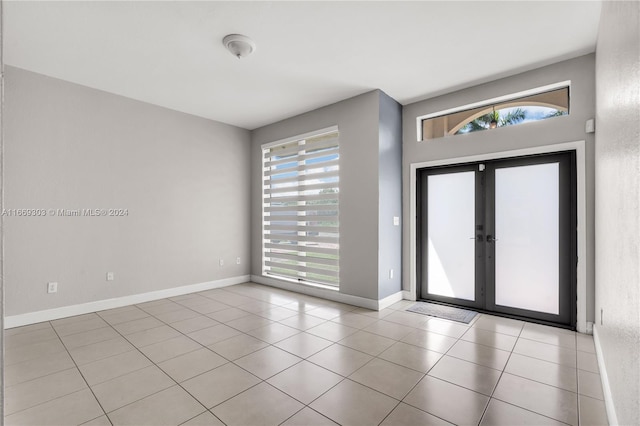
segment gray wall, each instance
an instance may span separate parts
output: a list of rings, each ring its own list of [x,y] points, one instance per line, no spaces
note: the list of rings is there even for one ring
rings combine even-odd
[[[377,256],[378,252],[378,120],[379,96],[377,90],[254,130],[252,134],[252,223],[252,275],[262,275],[261,184],[261,145],[267,143],[332,126],[337,124],[340,134],[340,283],[340,292],[346,294],[377,300],[378,296]]]
[[[400,290],[399,280],[388,280],[388,268],[394,268],[399,278],[400,231],[398,227],[392,227],[392,216],[400,214],[401,208],[399,195],[400,181],[400,136],[399,131],[400,107],[390,98],[377,90],[257,129],[252,132],[252,264],[252,275],[262,275],[261,184],[261,148],[262,144],[337,125],[340,133],[340,293],[375,300]],[[379,214],[392,215],[384,220],[386,225],[380,225]],[[379,278],[378,269],[387,271]],[[379,266],[379,260],[383,257],[385,264]],[[385,147],[382,153],[381,137]],[[379,165],[382,158],[385,165]]]
[[[402,106],[393,99],[384,93],[380,91],[379,126],[379,174],[378,178],[379,192],[379,221],[378,225],[379,239],[378,269],[379,283],[379,291],[378,298],[382,299],[401,290],[402,282],[402,255],[401,251],[402,239],[402,227],[393,225],[393,216],[402,217]],[[393,269],[393,278],[389,278],[389,269]]]
[[[5,67],[5,208],[81,209],[86,208],[127,208],[130,214],[125,217],[9,217],[5,219],[5,274],[6,316],[181,286],[249,274],[249,266],[249,131],[162,108],[11,67]],[[59,284],[57,294],[46,294],[46,284],[56,280]],[[107,271],[115,272],[115,281],[106,282]],[[218,258],[225,258],[225,267],[218,266]],[[236,265],[235,257],[241,257],[242,265]]]
[[[587,174],[586,178],[587,230],[587,321],[594,321],[594,135],[585,133],[585,121],[595,117],[595,96],[594,55],[591,54],[452,93],[405,106],[403,110],[403,202],[404,212],[403,243],[403,289],[409,290],[409,242],[412,237],[409,233],[409,183],[410,165],[414,163],[506,151],[580,140],[586,140]],[[569,116],[560,117],[482,132],[417,142],[416,117],[440,111],[559,82],[571,80],[571,111]]]
[[[607,375],[618,423],[622,425],[640,425],[640,4],[636,2],[603,2],[596,57],[597,126],[596,137],[596,241],[596,322],[595,329]]]

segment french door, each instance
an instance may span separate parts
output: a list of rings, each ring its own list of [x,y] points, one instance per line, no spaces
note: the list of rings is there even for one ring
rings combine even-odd
[[[498,160],[453,166],[421,169],[418,176],[418,243],[420,298],[431,300],[571,327],[575,326],[576,304],[576,227],[575,154],[565,153]]]

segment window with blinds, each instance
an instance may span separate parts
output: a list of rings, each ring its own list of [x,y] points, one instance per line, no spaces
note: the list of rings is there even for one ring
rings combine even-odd
[[[294,280],[302,283],[319,284],[335,287],[339,285],[339,136],[337,128],[332,128],[263,146],[263,271],[265,275]]]

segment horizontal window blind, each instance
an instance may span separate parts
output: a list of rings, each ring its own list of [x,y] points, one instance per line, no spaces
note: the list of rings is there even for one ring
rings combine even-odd
[[[263,149],[263,272],[267,275],[296,280],[300,282],[323,284],[335,287],[339,286],[339,135],[337,129],[269,146]]]

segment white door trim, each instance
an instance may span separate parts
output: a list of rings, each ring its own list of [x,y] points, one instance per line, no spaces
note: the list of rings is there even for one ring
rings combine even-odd
[[[408,295],[410,300],[415,300],[417,295],[416,228],[417,199],[416,188],[416,174],[418,169],[429,167],[441,166],[531,155],[568,151],[575,151],[576,155],[577,201],[577,248],[578,252],[577,279],[577,332],[587,333],[587,324],[586,315],[587,311],[586,256],[586,158],[585,140],[501,152],[414,163],[410,163],[410,200],[409,235],[410,247],[409,258],[410,266]]]

